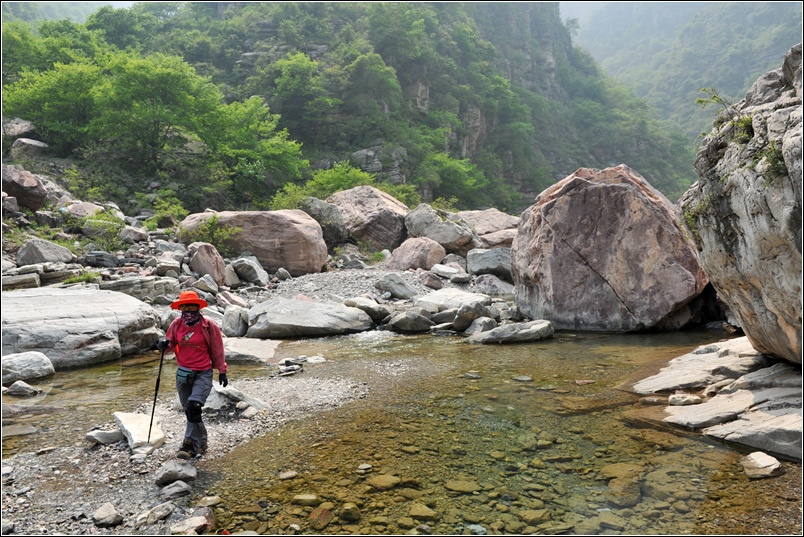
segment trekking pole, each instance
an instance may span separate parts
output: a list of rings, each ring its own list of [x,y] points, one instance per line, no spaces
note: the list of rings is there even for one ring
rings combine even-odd
[[[156,381],[154,400],[152,408],[152,412],[150,421],[149,428],[147,443],[150,444],[150,438],[154,415],[155,411],[155,407],[157,400],[157,396],[160,384],[161,374],[162,367],[165,350],[162,350],[161,353],[158,373]]]

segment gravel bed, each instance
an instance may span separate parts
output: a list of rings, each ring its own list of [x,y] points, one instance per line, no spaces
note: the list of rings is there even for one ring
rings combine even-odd
[[[2,480],[3,534],[36,535],[70,535],[87,534],[112,535],[154,534],[156,526],[132,527],[137,515],[163,502],[159,495],[159,488],[154,482],[154,476],[165,463],[174,459],[184,431],[184,414],[159,402],[155,418],[161,421],[167,442],[141,462],[133,462],[127,443],[48,448],[36,453],[22,453],[3,461]],[[308,375],[302,376],[237,379],[237,389],[247,395],[266,403],[271,409],[248,419],[239,418],[239,412],[231,406],[217,412],[205,411],[204,421],[209,434],[209,448],[203,459],[211,460],[219,457],[245,442],[280,427],[291,420],[337,407],[349,401],[368,396],[367,385],[342,379],[326,379]],[[105,528],[95,526],[92,514],[109,501],[127,521],[118,526]],[[174,500],[174,512],[164,523],[164,528],[192,515],[192,508],[181,499]],[[148,413],[148,405],[131,411]]]

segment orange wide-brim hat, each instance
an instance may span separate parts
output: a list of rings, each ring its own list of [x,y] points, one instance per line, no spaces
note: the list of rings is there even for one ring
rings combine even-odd
[[[189,304],[193,304],[197,305],[201,308],[204,308],[208,306],[208,304],[205,300],[201,299],[195,291],[185,291],[179,294],[179,298],[171,304],[171,309],[178,309],[182,305]]]

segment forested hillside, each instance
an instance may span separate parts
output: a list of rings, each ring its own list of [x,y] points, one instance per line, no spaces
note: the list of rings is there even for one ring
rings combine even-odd
[[[695,103],[702,88],[714,88],[718,95],[732,103],[742,99],[752,83],[762,74],[779,68],[781,60],[789,49],[802,40],[802,2],[561,2],[562,19],[575,18],[579,21],[575,43],[589,52],[606,73],[635,91],[637,95],[656,107],[661,117],[671,121],[686,133],[690,140],[694,140],[702,133],[708,133],[712,125],[712,108],[706,109]]]
[[[3,116],[31,119],[57,156],[78,159],[67,175],[73,187],[100,198],[113,199],[132,212],[141,207],[174,212],[232,208],[277,208],[293,206],[305,195],[321,197],[356,184],[375,183],[408,203],[436,201],[462,210],[494,206],[514,214],[522,210],[543,189],[582,166],[601,168],[625,162],[675,201],[694,180],[692,145],[678,132],[661,123],[646,102],[602,75],[591,55],[574,46],[555,3],[505,3],[143,2],[123,10],[107,6],[91,14],[83,25],[69,21],[3,22]]]

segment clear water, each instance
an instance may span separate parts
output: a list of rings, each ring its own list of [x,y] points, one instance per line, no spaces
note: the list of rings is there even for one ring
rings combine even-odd
[[[402,336],[386,332],[369,332],[356,335],[285,342],[277,349],[278,357],[323,356],[326,362],[307,366],[302,374],[349,379],[368,385],[370,395],[332,410],[322,411],[257,438],[222,457],[199,462],[198,495],[219,495],[222,502],[215,507],[219,529],[277,534],[294,532],[322,534],[403,534],[417,527],[435,534],[502,533],[651,534],[694,534],[696,508],[717,485],[709,478],[736,460],[734,451],[694,435],[661,426],[661,407],[646,405],[629,390],[630,383],[653,374],[673,358],[721,338],[717,333],[693,332],[635,335],[562,333],[542,342],[512,345],[469,345],[460,337]],[[111,422],[112,411],[129,411],[153,399],[159,356],[153,352],[114,364],[58,373],[39,385],[46,393],[32,399],[3,398],[3,404],[52,405],[63,409],[17,420],[3,417],[3,457],[52,445],[83,444],[89,426]],[[294,503],[295,495],[314,494],[338,511],[347,502],[355,503],[362,516],[357,520],[338,519],[321,528],[310,525],[311,508]],[[610,483],[611,472],[626,467],[642,476],[636,497]],[[256,364],[231,364],[231,379],[262,376],[274,368]],[[389,490],[375,490],[368,480],[379,475],[393,475],[401,481]],[[172,378],[174,363],[165,361],[161,379]],[[28,435],[7,435],[8,428],[36,430]],[[469,491],[454,490],[457,482],[475,488]],[[287,471],[297,472],[293,479],[279,479]]]

